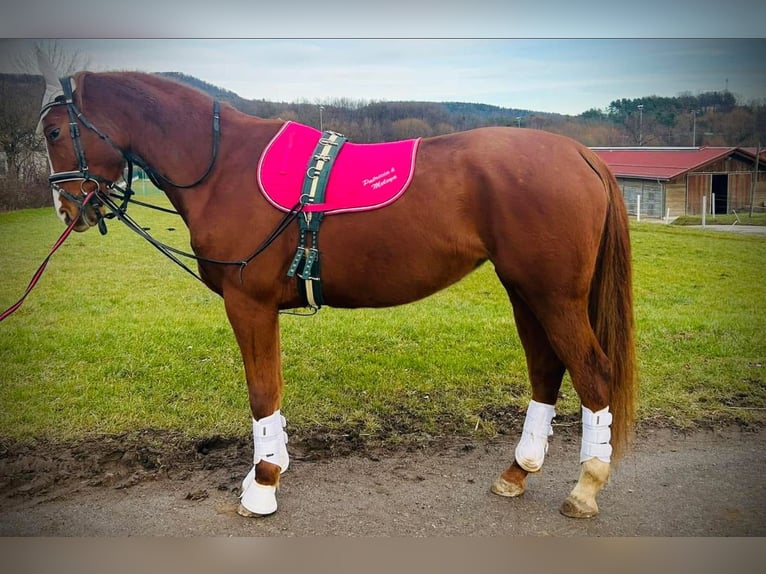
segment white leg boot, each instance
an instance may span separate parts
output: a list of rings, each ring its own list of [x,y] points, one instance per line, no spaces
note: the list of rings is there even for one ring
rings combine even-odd
[[[276,491],[278,486],[272,485],[260,485],[255,478],[255,465],[261,461],[265,461],[279,466],[282,473],[286,471],[289,465],[289,457],[286,446],[287,442],[287,435],[284,429],[286,422],[278,409],[273,414],[258,420],[253,419],[254,457],[253,467],[242,482],[240,495],[241,503],[240,514],[262,516],[273,514],[277,509]]]
[[[561,511],[565,515],[577,518],[589,518],[598,514],[598,506],[595,498],[609,478],[612,447],[610,443],[612,417],[608,407],[594,413],[587,408],[582,406],[582,422],[583,426],[580,458],[581,466],[581,472],[578,482],[562,506]]]
[[[555,410],[554,406],[530,400],[526,415],[521,438],[515,450],[515,457],[519,466],[530,473],[538,472],[542,466],[548,447],[548,437],[553,434],[551,422],[555,415]]]

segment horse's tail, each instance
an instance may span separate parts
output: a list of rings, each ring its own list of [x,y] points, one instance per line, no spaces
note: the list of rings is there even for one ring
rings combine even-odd
[[[613,174],[596,154],[586,149],[582,155],[601,178],[606,188],[608,199],[606,218],[594,275],[592,280],[589,307],[590,320],[600,344],[611,363],[612,373],[610,381],[610,410],[613,414],[612,437],[613,456],[616,460],[626,451],[632,440],[634,432],[637,385],[634,328],[631,251],[627,213],[619,186]]]

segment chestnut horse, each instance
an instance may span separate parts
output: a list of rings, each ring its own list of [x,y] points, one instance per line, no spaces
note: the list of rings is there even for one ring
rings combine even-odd
[[[579,480],[560,510],[569,517],[593,517],[598,511],[596,495],[608,479],[611,461],[626,449],[634,422],[634,349],[629,224],[619,187],[604,163],[585,146],[552,133],[508,127],[490,127],[421,139],[410,187],[398,200],[379,210],[328,216],[322,224],[322,286],[326,305],[344,308],[395,306],[423,298],[454,283],[488,260],[509,296],[528,367],[532,394],[513,463],[492,484],[493,493],[513,497],[524,493],[526,476],[539,470],[546,454],[555,404],[566,370],[583,405]],[[98,225],[128,162],[146,167],[188,226],[199,273],[206,286],[224,298],[225,309],[242,354],[253,424],[254,465],[242,484],[240,514],[265,516],[276,511],[278,480],[289,464],[281,405],[282,379],[279,333],[279,310],[303,307],[296,280],[286,274],[296,252],[299,231],[257,189],[256,167],[260,156],[285,122],[246,115],[225,104],[219,106],[205,93],[160,76],[130,72],[80,73],[59,82],[45,62],[41,63],[48,87],[40,117],[51,167],[51,181],[57,212],[66,223],[77,219],[76,231]],[[260,245],[257,257],[242,267],[220,263],[242,261]],[[96,200],[83,205],[84,193],[96,190]]]

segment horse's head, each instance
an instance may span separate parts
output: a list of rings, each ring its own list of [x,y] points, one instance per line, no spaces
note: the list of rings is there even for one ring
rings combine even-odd
[[[51,173],[49,178],[57,214],[67,225],[76,219],[75,231],[85,231],[99,222],[104,208],[99,198],[109,193],[110,186],[121,178],[126,160],[114,143],[85,118],[82,112],[82,89],[77,89],[77,82],[84,82],[85,76],[81,74],[60,81],[47,58],[38,50],[38,62],[46,83],[46,91],[43,99],[38,129],[45,138]],[[94,191],[98,192],[93,194],[87,204],[83,203],[87,195]]]

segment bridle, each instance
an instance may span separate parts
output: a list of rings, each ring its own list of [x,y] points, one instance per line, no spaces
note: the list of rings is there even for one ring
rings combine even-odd
[[[158,187],[163,183],[179,189],[188,189],[199,185],[210,175],[217,160],[220,136],[220,105],[218,100],[213,100],[213,140],[211,156],[207,169],[197,180],[188,184],[179,184],[158,172],[140,157],[119,147],[110,137],[101,131],[83,115],[75,103],[71,77],[59,79],[64,94],[44,105],[40,112],[41,119],[51,107],[66,105],[69,118],[69,132],[73,145],[78,164],[77,170],[50,173],[48,180],[54,191],[76,205],[82,212],[86,205],[83,199],[87,195],[86,184],[93,181],[96,185],[96,189],[89,202],[94,208],[100,233],[106,234],[106,219],[111,219],[125,213],[129,202],[134,194],[131,186],[134,164],[142,168],[154,185]],[[81,139],[79,122],[84,126],[110,145],[123,159],[126,163],[128,171],[124,187],[119,186],[116,182],[90,172]],[[108,191],[118,190],[117,196],[123,202],[111,212],[105,215],[101,213],[100,208],[108,204],[104,195],[100,193],[102,183]],[[81,196],[75,196],[57,184],[68,181],[81,181]]]
[[[221,265],[239,266],[241,283],[245,267],[277,239],[297,217],[305,205],[300,202],[287,212],[265,240],[248,256],[239,260],[227,261],[208,258],[185,252],[163,243],[152,237],[145,228],[134,221],[127,213],[128,204],[132,203],[176,215],[176,211],[133,200],[132,177],[134,164],[143,169],[153,184],[159,188],[164,184],[180,189],[188,189],[199,185],[210,175],[217,160],[220,136],[220,105],[217,99],[213,101],[213,140],[210,162],[204,173],[194,182],[187,184],[178,184],[158,172],[140,157],[119,147],[109,136],[101,131],[78,109],[74,99],[71,76],[60,80],[64,95],[44,105],[40,113],[41,118],[51,107],[66,105],[69,118],[69,130],[79,167],[73,171],[53,172],[48,178],[53,190],[79,207],[81,214],[88,204],[93,205],[100,234],[106,234],[106,219],[116,218],[182,268],[197,279],[204,282],[201,277],[175,256],[180,255],[197,261]],[[124,187],[97,174],[90,172],[81,139],[78,120],[84,127],[93,132],[120,154],[126,163],[128,171]],[[75,196],[57,184],[68,181],[81,181],[82,196]],[[89,193],[85,188],[88,182],[94,182],[97,188]],[[101,207],[105,207],[110,211],[105,214],[101,212]],[[101,193],[102,184],[108,193]],[[119,206],[115,199],[120,201]]]

